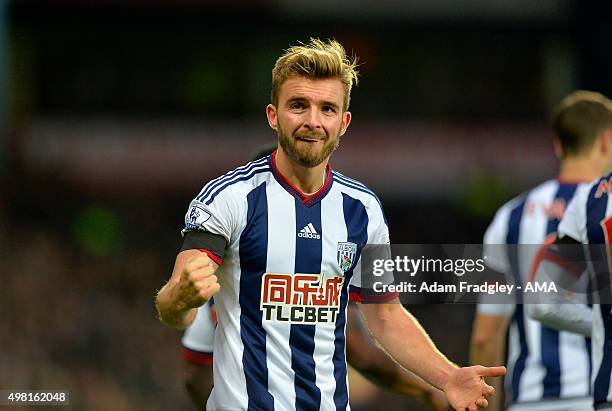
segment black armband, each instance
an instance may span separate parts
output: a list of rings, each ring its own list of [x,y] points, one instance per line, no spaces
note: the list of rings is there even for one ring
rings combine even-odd
[[[212,258],[219,264],[222,262],[227,241],[223,236],[205,231],[189,231],[184,235],[183,242],[180,251],[194,249],[205,250],[213,254]]]

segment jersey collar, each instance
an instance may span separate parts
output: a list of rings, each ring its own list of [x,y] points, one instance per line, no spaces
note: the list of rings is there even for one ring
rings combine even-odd
[[[310,195],[307,195],[300,190],[283,175],[281,173],[276,164],[276,151],[274,151],[268,160],[271,167],[272,173],[278,183],[290,194],[302,202],[306,207],[310,207],[323,199],[330,190],[332,186],[332,181],[333,177],[331,172],[331,168],[328,163],[326,167],[326,177],[324,185],[316,192]]]

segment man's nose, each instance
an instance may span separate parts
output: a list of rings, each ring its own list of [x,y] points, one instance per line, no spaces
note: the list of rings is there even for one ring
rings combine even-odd
[[[305,120],[304,126],[312,130],[319,129],[322,127],[321,123],[321,119],[319,111],[315,109],[310,109],[306,117],[306,122]]]

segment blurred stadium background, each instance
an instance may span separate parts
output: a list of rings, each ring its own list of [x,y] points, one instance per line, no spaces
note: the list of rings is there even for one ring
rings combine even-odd
[[[555,172],[556,163],[545,118],[551,106],[574,88],[588,88],[612,96],[612,8],[600,2],[559,0],[467,1],[459,3],[448,0],[379,1],[359,5],[351,1],[230,0],[222,1],[172,0],[84,0],[0,1],[0,353],[0,388],[69,389],[72,396],[70,410],[190,410],[182,385],[178,334],[156,322],[152,297],[170,273],[187,204],[204,182],[244,162],[259,148],[276,140],[263,117],[269,98],[270,70],[281,49],[310,36],[335,37],[361,57],[362,78],[352,97],[353,124],[333,160],[333,167],[366,183],[383,198],[394,243],[478,243],[495,209],[504,201]],[[412,306],[445,354],[465,365],[473,307]],[[379,392],[355,379],[352,394],[353,410],[421,409],[412,402]]]

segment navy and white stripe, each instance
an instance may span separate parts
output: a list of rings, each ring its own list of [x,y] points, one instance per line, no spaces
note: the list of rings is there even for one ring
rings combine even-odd
[[[593,344],[593,393],[595,406],[612,405],[612,389],[611,385],[612,363],[612,306],[608,304],[596,304],[593,308],[594,321],[592,334]],[[586,199],[580,199],[581,203],[585,203],[585,210],[580,214],[585,215],[586,239],[576,238],[574,239],[591,244],[609,244],[611,238],[604,231],[604,220],[612,214],[609,195],[606,189],[596,195],[601,181],[610,181],[611,174],[591,185]],[[593,267],[596,273],[609,273],[610,262],[607,255],[593,257],[592,261],[598,262],[603,265]],[[605,251],[591,247],[590,252]]]
[[[345,410],[349,409],[345,346],[345,313],[349,295],[349,286],[361,287],[361,276],[357,263],[362,249],[368,243],[388,243],[388,231],[380,203],[374,194],[361,183],[328,170],[328,179],[320,191],[310,197],[302,194],[279,174],[273,156],[240,168],[207,184],[194,201],[210,217],[200,224],[202,229],[224,236],[228,242],[223,262],[218,271],[221,290],[215,299],[219,321],[215,337],[215,385],[207,405],[208,409],[269,410]],[[319,284],[327,284],[328,279],[342,282],[335,321],[318,319],[316,324],[294,322],[282,317],[265,316],[262,305],[263,291],[273,292],[263,284],[264,273],[278,275],[283,278],[304,279],[295,275],[317,276]],[[352,268],[343,273],[338,262],[338,243],[353,242],[358,247]],[[310,227],[311,236],[297,235],[304,227]],[[302,300],[295,299],[287,306],[300,305]]]
[[[209,205],[219,193],[228,187],[241,181],[247,181],[256,174],[270,171],[268,160],[269,156],[252,162],[242,167],[240,167],[210,182],[204,187],[196,198],[196,200]]]
[[[558,332],[542,325],[528,317],[519,294],[516,303],[509,332],[508,361],[509,372],[506,381],[507,400],[511,404],[522,404],[552,400],[556,401],[589,396],[589,357],[587,341],[581,336],[567,332]],[[485,237],[485,249],[490,251],[488,264],[496,270],[513,275],[517,284],[526,284],[537,250],[537,245],[544,243],[545,239],[556,232],[559,221],[559,213],[574,195],[577,185],[560,183],[554,179],[544,183],[500,208]],[[499,244],[506,244],[504,255],[498,255],[502,249]]]

